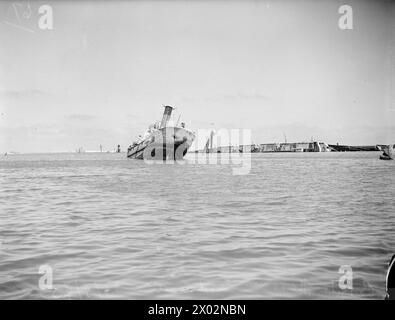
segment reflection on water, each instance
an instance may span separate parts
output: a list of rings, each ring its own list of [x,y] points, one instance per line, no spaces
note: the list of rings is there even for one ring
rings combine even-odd
[[[175,299],[180,298],[214,299],[309,298],[340,299],[373,298],[383,299],[385,292],[385,274],[388,260],[395,250],[395,161],[378,161],[378,152],[364,153],[253,154],[250,175],[233,176],[231,165],[202,165],[186,161],[185,165],[147,165],[142,161],[125,159],[125,154],[73,154],[9,155],[0,159],[0,298],[71,298],[75,299],[106,298],[136,299],[149,298]],[[41,275],[38,268],[47,264],[53,271],[53,290],[41,290],[38,285]],[[352,266],[353,290],[339,289],[339,267]]]

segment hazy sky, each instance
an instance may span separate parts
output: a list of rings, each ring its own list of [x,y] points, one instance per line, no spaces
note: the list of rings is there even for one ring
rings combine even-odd
[[[360,144],[395,143],[395,3],[388,1],[178,1],[20,1],[18,21],[12,1],[0,1],[0,152],[11,151],[27,152],[72,151],[81,146],[88,150],[98,150],[101,143],[105,149],[113,149],[118,143],[125,149],[137,135],[143,133],[149,124],[161,118],[164,104],[174,105],[189,128],[250,128],[255,143],[282,142],[284,132],[289,142],[319,140],[329,143]],[[343,3],[353,7],[354,30],[339,30],[338,25],[338,9]],[[38,29],[38,7],[45,3],[53,7],[53,30]]]

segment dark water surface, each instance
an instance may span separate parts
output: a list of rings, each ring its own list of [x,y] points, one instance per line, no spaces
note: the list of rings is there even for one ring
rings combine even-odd
[[[123,299],[162,298],[166,299],[189,298],[205,299],[318,298],[328,299],[383,298],[385,293],[385,278],[388,260],[395,250],[395,161],[379,161],[377,152],[350,153],[252,154],[251,172],[247,175],[232,176],[232,165],[206,165],[193,163],[191,155],[184,165],[148,165],[142,161],[125,159],[125,154],[46,154],[1,156],[0,164],[0,298],[14,299],[21,298],[119,298]],[[53,271],[53,290],[42,290],[39,286],[39,267],[48,265]],[[339,268],[345,265],[352,267],[353,290],[339,289]]]

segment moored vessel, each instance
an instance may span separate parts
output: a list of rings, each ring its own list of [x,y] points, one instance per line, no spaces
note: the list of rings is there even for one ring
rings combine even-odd
[[[383,153],[380,157],[381,160],[393,160],[394,158],[394,149],[393,151],[394,146],[391,144],[392,145],[384,146],[383,149]]]

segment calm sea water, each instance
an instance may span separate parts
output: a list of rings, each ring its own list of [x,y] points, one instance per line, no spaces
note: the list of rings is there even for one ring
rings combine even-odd
[[[0,299],[106,298],[137,299],[168,299],[189,298],[204,299],[285,298],[330,299],[383,298],[385,294],[385,278],[388,260],[395,250],[395,161],[380,161],[376,152],[364,153],[333,153],[253,154],[250,175],[232,176],[232,165],[206,165],[193,163],[191,155],[184,165],[147,165],[142,161],[125,159],[125,154],[55,154],[9,155],[0,157]],[[41,290],[39,268],[44,265],[49,266],[53,272],[53,290]],[[339,288],[339,268],[346,265],[352,268],[352,290]]]

